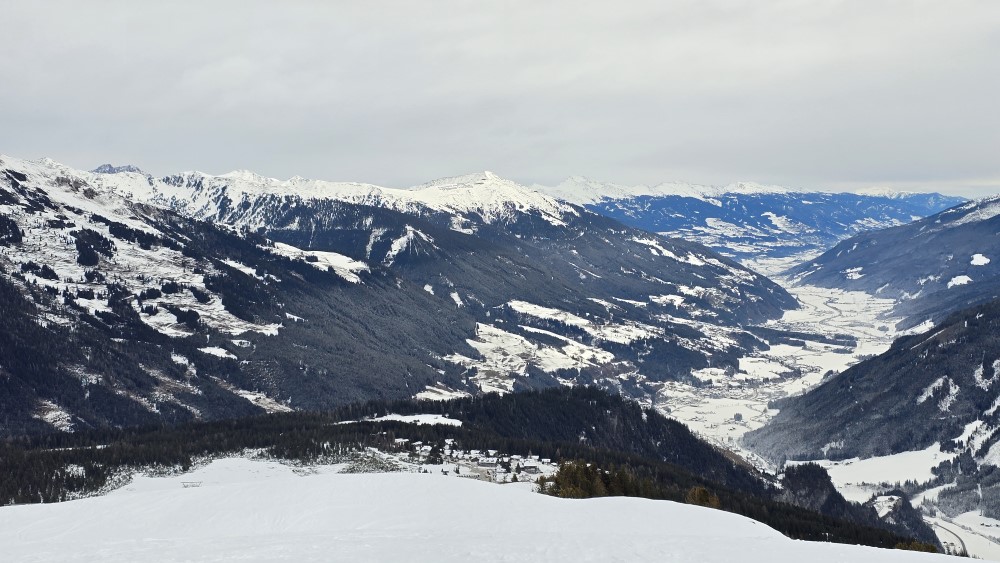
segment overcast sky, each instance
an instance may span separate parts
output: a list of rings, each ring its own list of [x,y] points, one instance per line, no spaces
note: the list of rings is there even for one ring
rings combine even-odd
[[[81,169],[107,162],[133,163],[157,175],[195,169],[213,173],[246,168],[268,176],[353,180],[402,187],[439,177],[488,170],[525,183],[555,184],[570,174],[629,184],[674,181],[717,184],[746,180],[795,186],[851,189],[872,186],[978,194],[1000,192],[1000,1],[691,1],[569,2],[517,1],[209,2],[3,1],[0,67],[0,153],[29,158],[47,156]]]

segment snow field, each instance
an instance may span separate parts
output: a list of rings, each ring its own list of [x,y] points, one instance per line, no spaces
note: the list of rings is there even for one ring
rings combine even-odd
[[[765,562],[769,563],[866,561],[879,562],[942,561],[941,556],[843,545],[794,541],[761,524],[733,514],[690,505],[623,497],[582,500],[565,500],[534,493],[524,487],[491,484],[463,478],[407,473],[338,475],[334,466],[304,472],[272,462],[227,458],[183,475],[159,478],[142,477],[109,495],[56,504],[15,506],[0,509],[0,537],[6,561],[43,563],[89,561],[115,562],[328,561],[623,561]]]

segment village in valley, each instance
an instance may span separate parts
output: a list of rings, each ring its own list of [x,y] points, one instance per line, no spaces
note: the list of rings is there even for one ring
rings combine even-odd
[[[558,465],[548,458],[541,458],[537,455],[507,454],[494,449],[484,450],[473,449],[463,450],[456,448],[453,438],[444,440],[444,446],[427,444],[419,441],[411,442],[402,438],[395,441],[402,446],[402,451],[393,457],[404,466],[413,467],[416,471],[432,472],[498,483],[536,483],[540,477],[551,477],[558,469]]]

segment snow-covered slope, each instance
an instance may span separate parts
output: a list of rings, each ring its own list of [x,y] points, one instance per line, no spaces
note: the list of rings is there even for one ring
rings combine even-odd
[[[435,357],[472,351],[464,341],[473,335],[473,322],[455,310],[440,311],[437,303],[418,287],[406,285],[375,265],[331,251],[308,250],[188,219],[166,210],[139,204],[93,181],[106,176],[71,170],[50,161],[33,162],[4,157],[0,161],[0,287],[5,312],[0,320],[0,370],[6,385],[0,387],[0,434],[7,435],[103,426],[209,419],[292,409],[321,408],[371,397],[372,386],[400,397],[412,396],[408,386],[460,381]],[[152,180],[131,171],[120,175],[148,184]]]
[[[156,180],[125,173],[93,178],[94,182],[134,199],[164,205],[191,216],[263,232],[275,240],[318,251],[333,251],[370,264],[382,264],[448,304],[477,317],[477,338],[469,341],[481,358],[460,354],[445,356],[450,362],[478,372],[474,380],[479,389],[510,391],[518,380],[539,369],[549,384],[568,381],[558,371],[606,369],[616,363],[615,372],[634,371],[639,358],[693,357],[684,347],[698,355],[724,357],[737,348],[755,345],[745,335],[731,334],[732,327],[777,316],[780,309],[794,306],[794,301],[770,281],[695,244],[666,239],[625,226],[488,172],[438,180],[406,190],[299,179],[279,181],[244,171],[217,176],[192,173]],[[648,370],[659,378],[688,377],[690,362],[685,365],[661,366]],[[586,332],[558,323],[564,313],[586,318],[595,328]],[[555,314],[527,315],[510,305],[521,301]],[[671,334],[691,334],[690,323],[682,327],[677,319],[698,319],[698,333],[674,339]],[[656,348],[672,347],[672,351],[648,353],[645,348],[651,340]],[[631,352],[622,353],[622,346],[643,349],[633,361]],[[513,357],[505,349],[517,349]]]
[[[596,561],[801,562],[869,561],[874,562],[944,561],[941,556],[832,544],[792,541],[760,523],[725,512],[671,502],[619,497],[585,500],[564,500],[531,492],[529,486],[496,485],[453,476],[414,474],[339,474],[322,471],[302,477],[280,464],[225,459],[186,475],[159,479],[142,478],[107,496],[55,504],[0,508],[0,537],[6,561],[61,562],[101,560],[105,562],[182,561],[471,561]]]
[[[770,261],[781,258],[784,264],[791,257],[818,254],[844,238],[862,232],[907,223],[965,201],[961,198],[940,195],[867,190],[856,193],[837,193],[741,183],[724,186],[704,186],[688,184],[662,184],[654,186],[625,186],[574,177],[555,187],[534,186],[539,190],[646,230],[698,241],[727,256],[740,259],[771,272]]]

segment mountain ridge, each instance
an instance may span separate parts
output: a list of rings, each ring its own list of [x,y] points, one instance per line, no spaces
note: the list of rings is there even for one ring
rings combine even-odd
[[[0,276],[25,305],[18,322],[42,319],[37,340],[65,339],[100,352],[84,358],[57,355],[39,372],[17,372],[18,386],[9,387],[6,433],[195,418],[289,409],[318,409],[367,398],[444,397],[562,385],[599,385],[648,401],[666,381],[692,380],[691,371],[709,366],[737,366],[739,357],[768,344],[743,327],[779,316],[797,302],[775,283],[697,244],[657,236],[545,196],[509,202],[501,195],[530,193],[515,184],[483,175],[454,179],[412,192],[361,192],[360,199],[315,198],[276,193],[283,185],[244,173],[228,178],[191,174],[158,179],[131,172],[101,174],[78,171],[50,161],[33,162],[4,157],[0,159]],[[442,184],[474,199],[446,202]],[[43,352],[25,344],[10,353],[36,357]],[[16,333],[12,318],[0,330]]]

